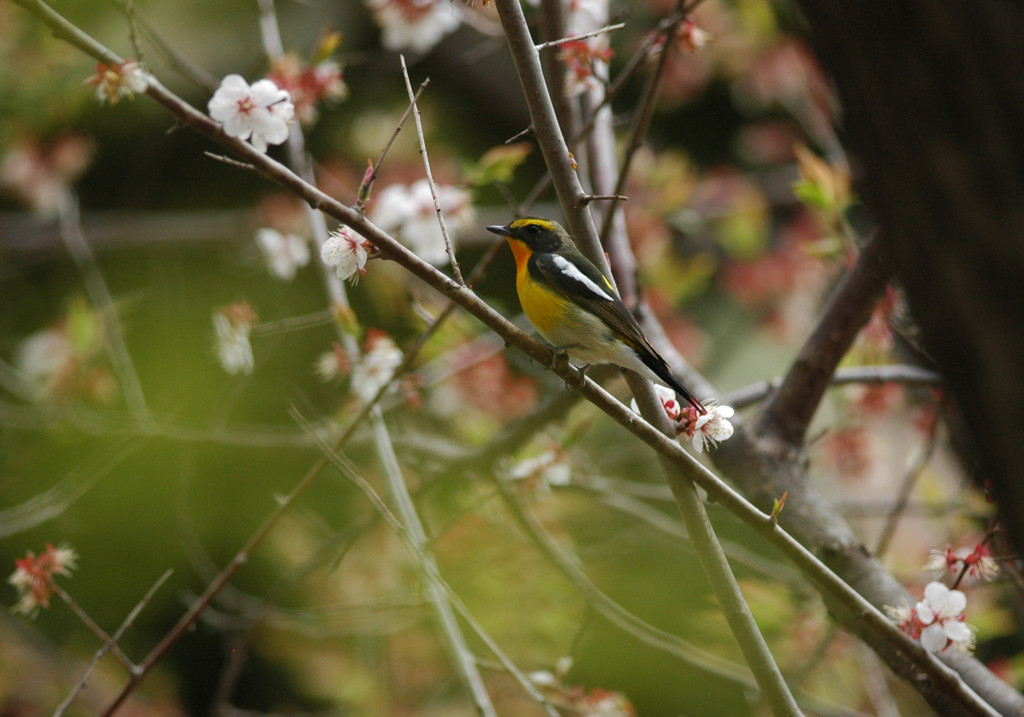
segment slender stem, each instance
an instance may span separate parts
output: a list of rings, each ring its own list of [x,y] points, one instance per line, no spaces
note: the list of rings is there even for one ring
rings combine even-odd
[[[358,211],[362,212],[366,201],[369,197],[383,162],[386,156],[412,112],[420,96],[429,84],[430,80],[428,76],[420,85],[407,108],[403,113],[389,139],[382,149],[377,161],[373,163],[368,175],[364,178],[355,207]]]
[[[466,642],[444,593],[431,578],[432,574],[427,567],[421,565],[428,582],[428,595],[453,656],[459,673],[469,689],[478,712],[485,717],[497,716],[470,649]],[[368,416],[372,427],[377,454],[384,467],[389,487],[398,507],[403,524],[417,546],[423,549],[427,542],[425,533],[405,484],[379,404],[375,401],[371,402]],[[416,101],[403,58],[402,63],[406,84],[419,137],[426,171],[445,242],[455,275],[460,284],[464,283],[446,230],[428,160]],[[271,57],[277,57],[284,53],[273,0],[260,0],[261,16],[261,30],[265,48]],[[300,128],[294,125],[288,137],[292,163],[309,184],[315,183],[311,163],[305,152],[304,141]],[[335,303],[342,306],[348,306],[343,284],[321,265],[327,287]],[[307,211],[318,246],[322,246],[327,236],[324,215],[310,207]],[[358,355],[358,347],[353,337],[339,326],[340,336],[350,356]],[[424,552],[421,559],[433,562],[433,557]],[[376,399],[383,394],[378,390]]]
[[[459,672],[469,689],[478,713],[490,717],[497,717],[497,713],[491,701],[472,652],[462,633],[446,594],[433,576],[438,572],[435,558],[427,550],[429,541],[404,480],[398,459],[386,430],[381,412],[378,405],[370,414],[370,421],[377,450],[389,490],[396,507],[398,516],[405,531],[418,550],[416,554],[427,585],[427,597],[433,608],[443,634]]]
[[[684,10],[686,6],[685,0],[677,0],[673,22],[659,31],[659,36],[664,38],[663,46],[654,71],[649,78],[638,111],[634,116],[628,143],[624,152],[618,177],[612,194],[623,195],[633,160],[648,132],[661,82],[671,54],[674,44],[671,40],[675,35],[677,29],[686,17]],[[609,235],[614,217],[618,214],[619,202],[613,202],[605,215],[600,235],[605,240]]]
[[[142,385],[131,358],[117,316],[117,309],[95,257],[82,231],[77,197],[70,191],[64,194],[59,219],[61,236],[69,253],[83,276],[89,297],[99,316],[105,346],[118,379],[128,408],[137,420],[145,422],[148,412]]]
[[[444,596],[507,670],[534,700],[543,707],[550,717],[559,717],[558,713],[533,684],[512,662],[482,627],[458,596],[443,579],[433,557],[424,552],[425,539],[417,540],[410,534],[408,525],[404,523],[390,510],[385,502],[357,471],[348,459],[337,453],[337,446],[332,447],[311,428],[300,416],[296,415],[297,419],[316,437],[326,458],[331,461],[340,472],[360,489],[385,521],[405,543],[417,559],[418,563],[427,575],[429,583],[442,591]]]
[[[897,383],[909,385],[940,385],[943,379],[933,371],[911,365],[893,364],[838,368],[830,377],[830,387],[853,383],[875,384],[890,383]],[[781,385],[784,377],[776,377],[728,392],[721,396],[721,403],[738,409],[755,403],[773,394]]]
[[[933,420],[923,446],[918,447],[918,453],[913,462],[906,471],[900,485],[896,499],[887,515],[883,529],[876,542],[874,551],[875,555],[881,557],[887,550],[898,525],[900,518],[904,513],[909,502],[910,495],[920,476],[931,459],[937,444],[938,429],[939,421]]]
[[[625,23],[618,23],[602,27],[596,30],[578,35],[571,35],[554,40],[548,41],[535,45],[536,51],[541,51],[548,48],[559,46],[566,43],[582,40],[619,30],[625,27]]]
[[[135,664],[127,657],[116,643],[103,629],[99,627],[66,591],[51,579],[50,584],[51,589],[64,601],[86,627],[98,637],[105,647],[109,646],[109,650],[131,674],[137,669]]]
[[[156,592],[172,574],[172,570],[168,569],[154,584],[132,610],[115,632],[96,653],[76,686],[55,710],[54,717],[60,717],[65,713],[76,697],[86,686],[90,677],[101,659],[114,648],[125,632],[129,629],[143,609],[149,604]],[[135,670],[135,666],[131,664],[129,671]]]
[[[400,56],[403,75],[416,127],[420,147],[419,151],[423,159],[426,176],[433,201],[435,210],[441,231],[445,247],[456,281],[461,285],[465,285],[459,264],[455,255],[452,242],[448,232],[442,209],[440,203],[436,185],[433,178],[424,136],[420,114],[406,65],[404,55]]]
[[[572,162],[544,81],[539,55],[533,43],[520,3],[516,0],[496,0],[496,6],[513,58],[531,116],[531,123],[567,220],[570,232],[580,248],[605,274],[609,273],[591,215],[580,203],[585,194]]]

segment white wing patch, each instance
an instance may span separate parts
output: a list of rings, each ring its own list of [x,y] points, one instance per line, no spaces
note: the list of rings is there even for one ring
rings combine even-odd
[[[607,301],[614,301],[614,297],[607,292],[585,275],[575,266],[565,258],[557,254],[552,256],[552,261],[561,274],[569,278],[600,298]]]

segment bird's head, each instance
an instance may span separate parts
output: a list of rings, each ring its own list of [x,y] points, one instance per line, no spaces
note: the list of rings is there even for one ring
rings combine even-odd
[[[488,231],[505,237],[511,241],[521,242],[534,252],[556,252],[566,246],[574,246],[573,241],[564,228],[556,222],[536,217],[524,217],[515,220],[506,226],[496,225],[487,227]]]

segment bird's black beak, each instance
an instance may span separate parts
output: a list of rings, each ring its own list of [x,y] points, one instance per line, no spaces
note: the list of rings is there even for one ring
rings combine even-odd
[[[497,225],[492,225],[485,228],[495,234],[502,236],[508,236],[509,232],[509,228],[507,226]]]

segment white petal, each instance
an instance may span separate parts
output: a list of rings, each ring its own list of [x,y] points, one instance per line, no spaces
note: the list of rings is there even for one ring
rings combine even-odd
[[[275,83],[270,80],[263,79],[254,83],[250,88],[251,94],[254,104],[264,107],[268,106],[289,97],[287,92],[279,89]]]
[[[946,585],[937,581],[932,581],[925,587],[924,592],[925,602],[933,609],[937,612],[941,611],[950,592]]]
[[[412,215],[412,197],[409,191],[403,184],[392,184],[379,192],[370,214],[372,221],[386,231],[393,232],[404,223]]]
[[[955,617],[961,614],[966,607],[967,601],[965,594],[959,590],[950,590],[946,598],[943,613],[946,617]]]
[[[947,643],[947,636],[945,631],[942,626],[936,623],[928,626],[922,630],[920,638],[921,643],[924,648],[929,651],[935,653],[942,651],[945,647]]]
[[[321,245],[321,258],[324,264],[331,266],[336,266],[342,261],[344,250],[344,246],[348,242],[343,238],[333,234]]]
[[[955,620],[949,620],[943,626],[944,632],[947,637],[955,642],[964,643],[968,643],[973,641],[973,634],[970,628],[966,623]]]

